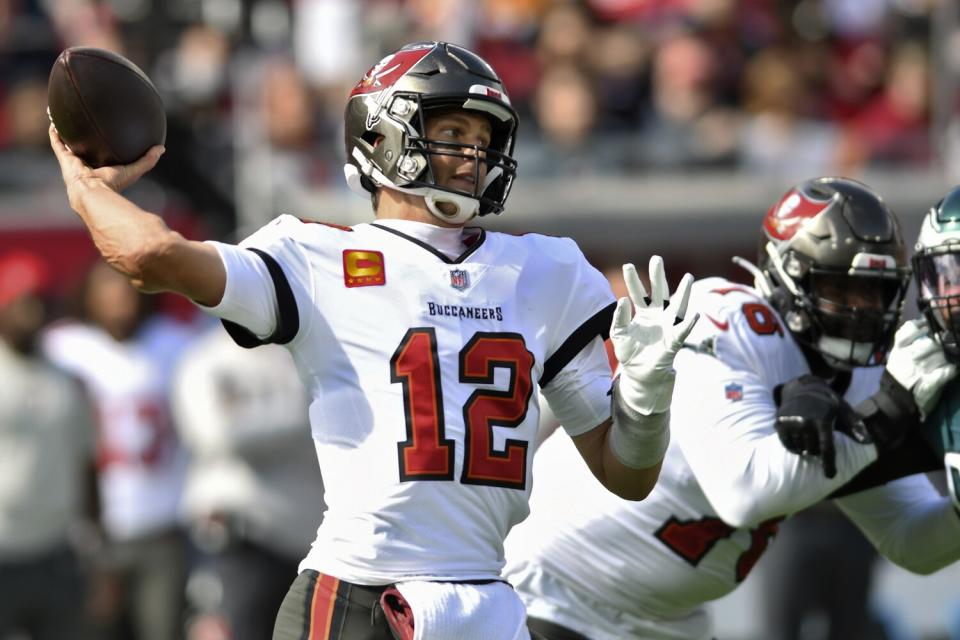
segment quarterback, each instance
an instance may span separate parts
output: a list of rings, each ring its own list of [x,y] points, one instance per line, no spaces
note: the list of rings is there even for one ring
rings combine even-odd
[[[662,261],[650,260],[650,299],[630,265],[631,298],[615,303],[607,282],[585,259],[572,240],[534,235],[511,236],[464,226],[473,218],[502,211],[516,173],[513,149],[518,119],[496,72],[478,56],[454,44],[426,42],[406,46],[375,64],[352,90],[345,111],[346,177],[349,187],[372,201],[376,221],[346,229],[280,216],[238,245],[187,241],[118,193],[155,164],[162,150],[154,149],[131,166],[92,170],[69,152],[52,128],[51,142],[61,165],[70,201],[106,260],[144,291],[178,291],[221,318],[234,340],[247,347],[276,342],[289,348],[310,395],[311,428],[325,484],[328,511],[278,615],[273,638],[391,638],[455,638],[528,638],[522,602],[501,576],[506,532],[527,515],[540,396],[562,421],[583,462],[606,488],[629,500],[642,500],[655,485],[669,437],[668,414],[674,381],[673,359],[698,317],[685,313],[692,277],[686,276],[670,301]],[[603,342],[608,333],[616,347],[621,373],[613,388]]]
[[[554,639],[711,638],[710,625],[702,603],[726,595],[741,583],[764,552],[784,518],[828,497],[873,462],[892,453],[904,427],[876,417],[869,408],[894,402],[921,404],[955,372],[939,350],[920,349],[924,366],[893,370],[880,366],[893,340],[909,275],[906,250],[897,221],[881,199],[865,185],[846,179],[820,178],[793,187],[769,211],[764,221],[759,266],[747,265],[756,278],[754,288],[713,277],[694,283],[689,306],[702,316],[676,360],[677,380],[671,412],[671,439],[658,484],[645,502],[629,503],[597,489],[559,437],[548,438],[537,457],[536,475],[551,491],[534,491],[530,517],[507,538],[507,575],[527,605],[532,627]],[[835,500],[839,507],[886,557],[912,571],[926,574],[960,559],[960,517],[923,475],[915,475]],[[815,406],[835,392],[864,415],[848,433],[831,433],[835,467],[824,474],[821,458],[790,453],[781,444],[775,424],[784,411]],[[930,336],[915,334],[911,344],[928,341]]]

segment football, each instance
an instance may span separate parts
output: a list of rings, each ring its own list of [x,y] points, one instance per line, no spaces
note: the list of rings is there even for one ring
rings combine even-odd
[[[61,138],[71,151],[93,167],[128,164],[138,159],[153,146],[164,143],[166,135],[166,116],[160,95],[145,73],[124,57],[107,50],[89,47],[72,47],[63,51],[55,61],[48,80],[48,102],[49,116]]]

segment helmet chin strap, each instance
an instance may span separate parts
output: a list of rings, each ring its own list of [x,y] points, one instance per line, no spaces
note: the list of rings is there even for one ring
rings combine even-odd
[[[474,218],[479,210],[479,202],[477,198],[428,187],[409,188],[395,185],[371,163],[367,162],[355,148],[354,156],[362,164],[368,177],[383,187],[406,193],[423,197],[429,212],[442,221],[452,224],[463,224]],[[346,163],[344,167],[344,173],[349,188],[356,193],[369,196],[369,192],[364,189],[361,183],[361,172],[354,164]],[[487,174],[481,192],[482,193],[501,175],[502,170],[497,166]],[[453,207],[452,213],[444,212],[440,205],[449,205]]]

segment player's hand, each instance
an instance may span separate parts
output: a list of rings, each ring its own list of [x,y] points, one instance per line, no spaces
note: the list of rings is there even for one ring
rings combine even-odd
[[[83,190],[95,183],[99,183],[119,193],[128,187],[154,167],[165,150],[162,146],[154,146],[141,158],[128,165],[108,166],[94,169],[87,165],[66,146],[51,122],[49,129],[50,143],[59,163],[71,205],[76,209],[79,203],[78,199]]]
[[[931,333],[925,319],[906,321],[896,332],[893,347],[887,359],[886,370],[901,386],[910,392],[916,405],[922,416],[926,416],[933,410],[943,388],[957,373],[956,366],[947,361],[942,348]]]
[[[649,263],[651,294],[649,298],[633,264],[623,265],[623,275],[630,297],[618,301],[611,328],[610,336],[619,365],[619,390],[622,398],[628,407],[641,414],[648,415],[665,412],[670,406],[675,376],[673,365],[674,358],[700,315],[685,317],[693,278],[689,273],[684,276],[672,298],[670,297],[662,257],[652,256]]]
[[[810,374],[806,374],[777,387],[774,391],[774,398],[778,405],[775,428],[782,444],[787,450],[797,454],[821,456],[824,474],[828,479],[836,476],[836,454],[833,435],[836,430],[847,434],[862,442],[867,438],[864,427],[851,407],[820,377]]]

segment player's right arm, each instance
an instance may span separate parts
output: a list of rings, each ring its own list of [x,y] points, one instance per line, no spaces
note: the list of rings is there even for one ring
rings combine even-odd
[[[908,571],[924,575],[929,574],[960,560],[960,514],[951,503],[950,499],[939,495],[925,475],[914,475],[847,497],[838,499],[834,502],[861,530],[882,555]]]
[[[188,240],[168,227],[160,217],[142,209],[121,195],[122,191],[154,167],[164,151],[162,147],[154,147],[133,164],[93,169],[69,150],[51,125],[49,132],[51,145],[60,165],[70,205],[86,226],[96,247],[107,263],[128,277],[134,286],[145,292],[173,291],[206,306],[216,306],[222,299],[226,284],[226,271],[216,248],[208,244]]]

